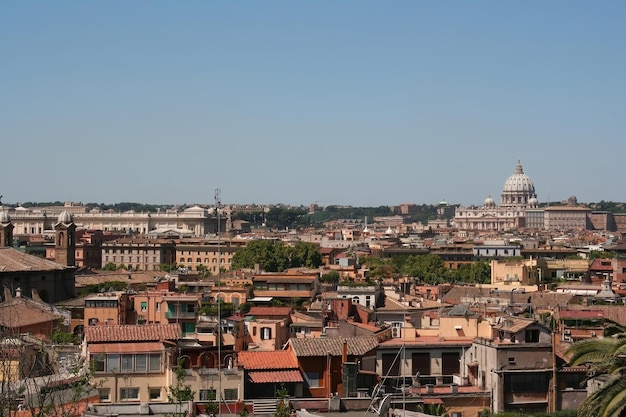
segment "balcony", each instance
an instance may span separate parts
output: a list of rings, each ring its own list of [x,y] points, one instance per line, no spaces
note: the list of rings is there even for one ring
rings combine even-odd
[[[178,311],[167,311],[166,314],[166,318],[169,319],[195,319],[196,316],[196,312]]]

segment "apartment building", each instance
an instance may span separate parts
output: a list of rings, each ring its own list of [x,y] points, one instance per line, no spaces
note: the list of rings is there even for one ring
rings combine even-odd
[[[174,242],[170,240],[154,239],[143,237],[128,237],[102,243],[102,268],[111,263],[119,266],[123,264],[128,269],[154,271],[160,270],[161,264],[172,265],[175,261],[176,246]]]
[[[217,217],[212,209],[195,206],[181,210],[175,209],[152,212],[143,212],[139,213],[134,211],[120,212],[115,212],[111,210],[103,211],[97,208],[88,211],[86,207],[72,203],[66,203],[63,207],[54,207],[28,208],[19,206],[13,209],[9,209],[8,213],[14,221],[16,235],[46,234],[53,230],[58,215],[62,212],[70,213],[73,217],[77,227],[92,230],[101,230],[105,232],[119,232],[137,234],[157,233],[162,230],[175,230],[182,234],[188,234],[192,236],[203,236],[217,233]],[[220,221],[221,225],[220,230],[226,231],[228,223],[226,216],[221,216]]]
[[[230,270],[233,257],[237,250],[245,245],[245,241],[240,241],[228,239],[221,240],[213,239],[196,240],[188,239],[183,239],[176,243],[176,251],[175,258],[178,265],[192,271],[200,271],[199,266],[206,268],[212,275],[216,275],[221,267],[224,270]]]

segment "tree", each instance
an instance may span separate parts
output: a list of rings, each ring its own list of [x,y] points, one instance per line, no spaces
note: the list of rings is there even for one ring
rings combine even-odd
[[[570,363],[572,366],[589,365],[588,375],[593,378],[603,375],[607,378],[606,382],[594,391],[583,403],[578,413],[579,416],[618,417],[626,415],[626,333],[621,333],[616,337],[594,338],[583,340],[575,343],[566,351],[566,355],[571,355]]]
[[[339,272],[334,270],[333,270],[321,276],[321,280],[326,283],[331,284],[336,284],[339,282],[340,276]]]
[[[273,417],[290,417],[291,411],[290,413],[290,408],[287,401],[288,393],[287,388],[282,384],[281,387],[277,392],[278,404],[275,412]]]
[[[314,244],[305,242],[298,242],[292,247],[287,247],[287,253],[289,257],[289,267],[299,267],[318,268],[322,263],[321,254],[318,247]]]
[[[104,265],[103,269],[109,271],[113,271],[117,270],[117,265],[113,262],[109,262]]]
[[[172,370],[175,376],[174,384],[169,386],[168,399],[169,403],[176,403],[178,410],[177,415],[183,415],[182,408],[182,404],[193,400],[195,394],[190,385],[184,383],[186,372],[183,366],[184,360],[185,359],[179,358],[176,366]]]
[[[48,342],[27,336],[4,331],[0,333],[0,415],[10,415],[19,408],[28,410],[28,414],[34,417],[62,417],[80,415],[88,397],[96,395],[90,383],[90,375],[84,365],[80,363],[78,351],[73,355],[64,354],[61,360],[57,349]]]
[[[607,251],[592,250],[589,254],[589,260],[593,260],[597,258],[607,259],[611,259],[615,258],[616,253],[612,251]]]
[[[200,264],[196,266],[196,270],[198,273],[200,279],[203,279],[211,275],[209,268],[202,264]]]
[[[369,280],[373,278],[391,278],[395,275],[397,275],[399,271],[395,264],[394,260],[390,259],[385,259],[378,257],[371,257],[363,257],[360,261],[362,265],[366,266],[369,270],[366,275],[366,279]]]
[[[262,266],[265,271],[272,272],[281,272],[288,268],[301,267],[306,267],[315,268],[321,266],[321,255],[318,247],[314,244],[303,242],[299,242],[292,247],[287,247],[281,242],[270,240],[262,239],[249,242],[245,247],[237,251],[233,257],[232,264],[232,269],[253,268],[257,265]]]
[[[430,284],[435,284],[443,282],[447,273],[443,261],[439,256],[432,254],[425,255],[416,255],[408,257],[401,270],[402,274],[411,277],[417,277],[422,280],[422,282]]]

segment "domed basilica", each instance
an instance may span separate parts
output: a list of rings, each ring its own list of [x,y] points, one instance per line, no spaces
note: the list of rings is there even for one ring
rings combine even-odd
[[[491,231],[503,231],[525,227],[525,210],[539,207],[533,182],[524,172],[519,160],[513,174],[505,181],[499,207],[491,196],[485,199],[483,206],[472,206],[468,207],[460,206],[455,210],[454,223],[456,228],[462,230]]]

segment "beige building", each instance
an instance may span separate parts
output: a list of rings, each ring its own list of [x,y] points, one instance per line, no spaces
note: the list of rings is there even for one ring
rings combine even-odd
[[[216,275],[220,267],[226,270],[230,270],[233,257],[237,250],[245,245],[245,241],[238,240],[225,239],[218,241],[214,238],[201,240],[195,239],[184,239],[176,244],[176,253],[175,258],[178,265],[186,268],[192,271],[198,271],[198,267],[201,265],[207,268],[212,275]]]
[[[522,286],[537,285],[541,279],[541,266],[538,265],[537,259],[505,259],[499,260],[495,259],[491,261],[491,284],[494,285],[500,284],[514,286]]]
[[[524,173],[521,163],[518,161],[513,174],[506,181],[502,190],[500,207],[490,195],[484,202],[483,206],[460,206],[456,208],[454,218],[454,226],[460,230],[491,231],[503,231],[521,228],[525,227],[525,208],[536,208],[538,204],[534,186],[530,178]]]
[[[106,326],[92,326],[87,328],[85,334],[85,354],[91,365],[94,386],[98,389],[100,403],[148,403],[167,402],[170,389],[178,383],[174,368],[182,363],[184,373],[183,385],[189,385],[194,394],[194,402],[201,403],[213,400],[236,401],[243,399],[243,373],[236,365],[231,351],[223,351],[220,359],[214,350],[189,348],[182,336],[179,324],[144,324],[146,325]]]
[[[103,242],[102,245],[102,268],[111,263],[118,265],[123,264],[127,269],[153,271],[159,271],[162,264],[170,265],[175,262],[175,254],[176,246],[174,242],[170,240],[156,239],[151,239],[143,237],[132,237]]]
[[[579,206],[555,206],[544,208],[544,228],[547,230],[559,230],[563,231],[576,230],[585,230],[589,229],[591,224],[590,217],[592,212],[590,208]]]
[[[195,236],[203,236],[217,233],[217,218],[214,214],[214,210],[196,206],[181,210],[174,210],[160,211],[155,213],[130,211],[124,212],[102,211],[96,208],[88,211],[86,207],[72,203],[67,203],[62,207],[43,207],[28,208],[20,206],[8,211],[15,224],[15,235],[52,234],[56,220],[60,213],[64,211],[71,214],[77,227],[92,230],[101,230],[105,232],[121,232],[143,234],[153,233],[162,230],[172,230]],[[222,224],[220,230],[226,231],[227,222],[225,213],[220,222]]]
[[[290,337],[289,332],[289,316],[283,319],[275,319],[257,318],[251,317],[245,321],[245,324],[249,341],[248,346],[248,350],[255,350],[264,351],[281,349]]]

